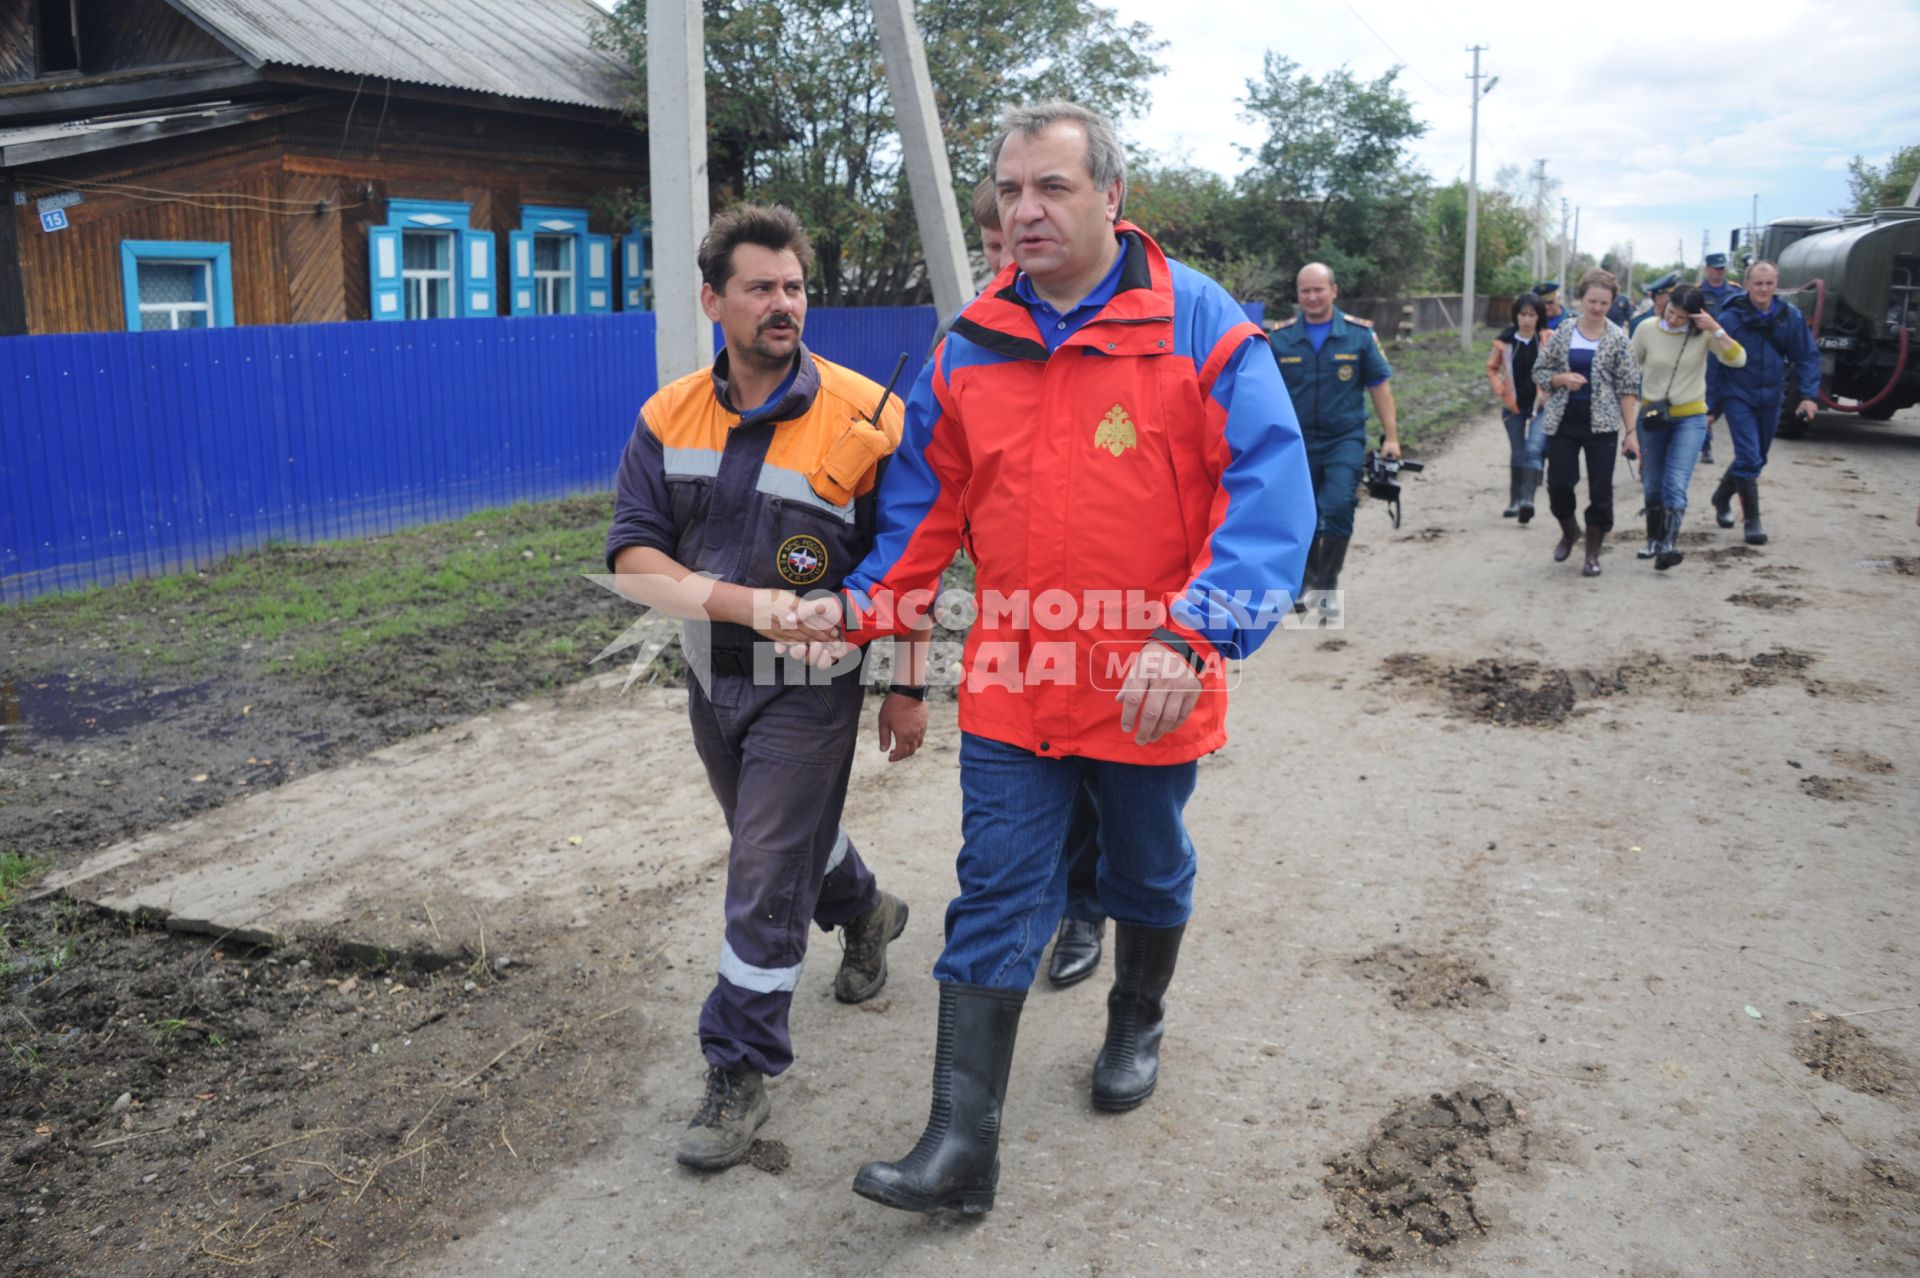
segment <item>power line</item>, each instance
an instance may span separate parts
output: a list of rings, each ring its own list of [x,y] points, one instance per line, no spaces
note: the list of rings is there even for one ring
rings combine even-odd
[[[1445,97],[1447,91],[1443,89],[1400,54],[1359,12],[1350,2],[1344,6],[1388,51],[1398,62],[1437,93]]]

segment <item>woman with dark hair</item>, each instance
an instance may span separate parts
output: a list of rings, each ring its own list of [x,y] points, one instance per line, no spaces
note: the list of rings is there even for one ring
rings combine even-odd
[[[1532,376],[1537,386],[1553,391],[1544,412],[1550,505],[1563,533],[1552,555],[1556,562],[1565,562],[1582,533],[1575,490],[1584,454],[1588,485],[1583,576],[1600,576],[1599,558],[1605,537],[1613,525],[1612,486],[1616,435],[1620,453],[1631,460],[1637,456],[1635,421],[1640,374],[1625,332],[1606,318],[1618,290],[1611,273],[1595,269],[1582,278],[1578,291],[1578,320],[1560,325],[1536,362]]]
[[[1486,368],[1491,386],[1503,405],[1502,417],[1510,443],[1510,501],[1502,516],[1528,523],[1534,514],[1534,497],[1540,477],[1544,439],[1535,410],[1536,390],[1532,375],[1545,329],[1546,306],[1532,293],[1517,296],[1510,309],[1510,326],[1495,338]]]
[[[1661,316],[1636,328],[1631,339],[1632,351],[1641,368],[1643,411],[1640,436],[1644,451],[1642,478],[1646,504],[1647,543],[1637,557],[1654,559],[1656,570],[1670,569],[1685,558],[1675,543],[1687,503],[1687,490],[1707,432],[1706,399],[1709,354],[1725,368],[1742,368],[1747,354],[1709,312],[1702,288],[1682,284],[1673,291]]]

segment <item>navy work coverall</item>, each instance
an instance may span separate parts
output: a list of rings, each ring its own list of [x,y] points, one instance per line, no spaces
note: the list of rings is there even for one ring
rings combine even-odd
[[[1717,317],[1728,336],[1740,344],[1748,354],[1744,368],[1728,368],[1715,359],[1708,362],[1707,400],[1709,413],[1725,416],[1734,445],[1735,459],[1727,474],[1735,479],[1757,478],[1766,464],[1782,411],[1788,373],[1791,369],[1797,385],[1796,398],[1818,399],[1821,368],[1820,356],[1806,320],[1795,306],[1775,296],[1769,311],[1763,315],[1756,308],[1749,295],[1742,293],[1719,310]]]
[[[1302,428],[1317,505],[1319,535],[1344,539],[1352,536],[1358,485],[1365,458],[1369,389],[1388,381],[1392,371],[1371,328],[1335,310],[1326,339],[1317,353],[1313,348],[1304,318],[1289,319],[1268,338]]]
[[[716,980],[698,1021],[703,1054],[710,1064],[777,1075],[793,1062],[788,1011],[807,950],[809,920],[826,931],[862,916],[877,905],[877,884],[840,824],[865,690],[859,670],[827,682],[803,665],[774,658],[771,645],[745,626],[689,623],[682,634],[691,670],[710,658],[711,678],[689,680],[689,715],[695,745],[731,834],[725,902],[726,924]],[[741,417],[730,406],[725,352],[710,369],[669,384],[644,409],[617,472],[615,517],[607,538],[608,565],[625,546],[652,546],[692,570],[744,586],[794,590],[835,589],[873,544],[875,475],[869,473],[851,501],[835,503],[812,489],[807,478],[850,422],[873,410],[881,389],[860,375],[813,358],[803,346],[791,381],[766,404]],[[898,401],[885,421],[898,441]]]

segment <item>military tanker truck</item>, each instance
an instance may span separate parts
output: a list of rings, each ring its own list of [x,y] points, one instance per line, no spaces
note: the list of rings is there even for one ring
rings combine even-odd
[[[1761,241],[1761,255],[1779,265],[1780,290],[1805,313],[1822,355],[1822,402],[1827,410],[1857,413],[1866,420],[1885,421],[1899,410],[1920,403],[1920,207],[1885,208],[1865,216],[1781,219],[1768,224]],[[1802,436],[1809,426],[1791,414],[1799,396],[1789,387],[1778,433],[1789,438]]]

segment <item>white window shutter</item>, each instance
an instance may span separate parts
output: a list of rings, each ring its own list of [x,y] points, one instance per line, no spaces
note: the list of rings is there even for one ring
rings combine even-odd
[[[495,253],[496,238],[492,232],[464,230],[459,233],[461,303],[457,311],[464,317],[481,317],[495,315],[497,308],[497,273]]]
[[[622,310],[632,312],[644,310],[645,239],[639,232],[620,237],[622,280]]]
[[[533,266],[534,256],[534,232],[524,230],[509,232],[509,314],[516,316],[529,316],[537,313],[535,285]]]
[[[583,313],[606,314],[613,310],[614,283],[613,278],[612,237],[588,234],[581,237],[586,263],[580,282],[582,304],[580,308]]]
[[[405,316],[400,228],[372,227],[368,234],[371,318],[377,321],[402,320]]]

